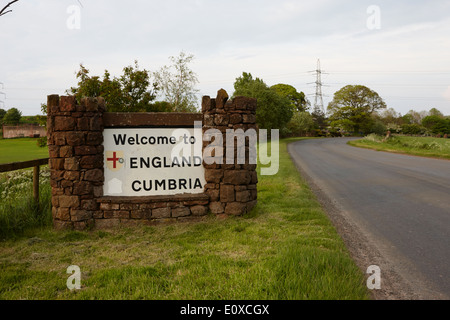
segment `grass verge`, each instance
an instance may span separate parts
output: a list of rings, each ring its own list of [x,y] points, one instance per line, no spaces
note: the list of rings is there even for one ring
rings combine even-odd
[[[365,148],[382,151],[428,157],[444,159],[450,159],[450,139],[425,137],[394,136],[386,141],[383,141],[383,137],[372,134],[360,140],[349,141],[348,144],[357,147]]]
[[[20,138],[16,139],[0,139],[0,164],[16,162],[25,161],[49,157],[48,152],[48,147],[43,148],[37,147],[37,139],[29,138]]]
[[[287,152],[286,144],[295,140],[291,139],[280,142],[280,170],[276,176],[260,176],[258,187],[258,204],[252,212],[243,217],[234,217],[222,220],[210,215],[204,222],[141,227],[130,229],[124,228],[108,231],[92,230],[88,232],[66,231],[55,231],[50,228],[29,230],[23,237],[0,242],[0,299],[141,299],[246,300],[314,300],[369,299],[370,295],[365,285],[365,277],[352,260],[346,248],[305,182],[299,175]],[[66,270],[69,265],[78,265],[82,273],[80,290],[70,292],[66,286],[67,277]]]
[[[0,241],[9,238],[16,238],[22,236],[25,231],[31,228],[49,227],[52,223],[51,208],[51,189],[49,181],[50,177],[50,172],[48,166],[42,166],[40,172],[40,180],[39,205],[36,204],[33,197],[33,169],[18,170],[4,173],[0,173]]]

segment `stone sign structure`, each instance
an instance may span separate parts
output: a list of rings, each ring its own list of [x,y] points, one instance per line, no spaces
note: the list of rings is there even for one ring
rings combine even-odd
[[[48,95],[48,115],[47,130],[51,175],[53,221],[56,229],[72,229],[81,230],[91,227],[103,229],[122,225],[153,224],[177,221],[196,221],[209,214],[222,215],[243,215],[256,205],[257,193],[257,180],[256,165],[247,156],[244,162],[210,162],[202,157],[205,150],[215,150],[209,156],[225,155],[231,148],[237,155],[239,147],[234,138],[226,140],[226,133],[231,130],[245,132],[256,129],[256,99],[240,97],[230,100],[222,88],[215,99],[205,96],[202,100],[202,113],[106,113],[104,98],[85,98],[78,104],[74,96]],[[189,157],[181,152],[178,158],[173,156],[175,148],[190,146],[198,151]],[[208,136],[211,128],[223,134],[222,144]],[[243,150],[248,155],[252,147],[247,137]]]

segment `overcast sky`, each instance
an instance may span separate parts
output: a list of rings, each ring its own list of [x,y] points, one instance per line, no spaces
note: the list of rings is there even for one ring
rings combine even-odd
[[[64,94],[65,90],[76,84],[75,74],[81,62],[95,75],[102,75],[106,68],[114,75],[120,75],[123,68],[138,60],[140,66],[151,71],[156,71],[170,62],[168,57],[177,55],[182,51],[196,56],[191,68],[198,76],[199,101],[202,95],[214,96],[223,87],[231,96],[235,79],[245,71],[264,80],[269,85],[285,82],[304,92],[314,104],[315,74],[317,59],[321,60],[324,101],[325,108],[335,92],[347,84],[362,84],[378,92],[388,105],[404,115],[411,109],[418,111],[436,108],[450,116],[450,0],[398,0],[392,1],[338,0],[292,1],[274,0],[176,0],[154,1],[134,0],[128,1],[104,0],[21,0],[11,6],[12,12],[0,17],[0,93],[0,108],[18,107],[26,115],[40,114],[40,106],[49,94]],[[0,0],[0,8],[7,4],[10,0]]]

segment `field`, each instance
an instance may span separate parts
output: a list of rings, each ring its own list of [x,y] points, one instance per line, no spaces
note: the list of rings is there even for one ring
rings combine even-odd
[[[364,275],[355,265],[343,243],[303,179],[299,175],[290,159],[286,149],[287,142],[295,140],[284,140],[280,146],[280,172],[274,176],[260,176],[258,187],[258,205],[247,216],[222,219],[210,215],[204,222],[153,226],[145,226],[133,229],[121,228],[109,231],[91,230],[87,232],[67,231],[54,231],[49,225],[22,230],[20,235],[5,238],[0,244],[0,299],[154,299],[235,300],[262,299],[275,300],[370,299]],[[81,270],[81,290],[71,291],[65,286],[69,275],[65,272],[70,265],[78,265]]]
[[[19,139],[0,139],[0,164],[15,162],[25,161],[49,157],[47,148],[41,148],[37,146],[37,139],[29,138],[21,138]]]
[[[353,146],[372,149],[380,151],[409,154],[412,155],[446,159],[450,159],[450,139],[425,137],[394,136],[389,139],[385,142],[382,141],[384,137],[374,135],[370,135],[362,139],[348,142]]]

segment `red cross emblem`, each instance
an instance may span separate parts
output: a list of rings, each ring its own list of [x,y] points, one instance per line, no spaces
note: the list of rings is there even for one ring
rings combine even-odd
[[[123,152],[121,151],[106,151],[106,164],[107,168],[113,171],[117,171],[121,169],[123,165],[124,161],[123,156]]]

